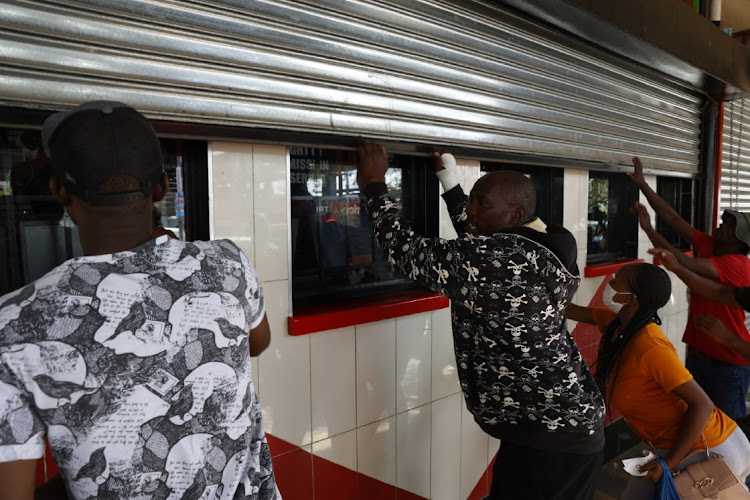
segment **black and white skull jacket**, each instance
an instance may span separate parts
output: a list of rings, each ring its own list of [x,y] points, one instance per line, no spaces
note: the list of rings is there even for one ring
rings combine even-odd
[[[604,404],[592,376],[567,328],[564,312],[580,282],[576,261],[576,244],[573,235],[561,226],[548,224],[545,233],[529,227],[515,227],[489,236],[466,234],[468,198],[459,185],[443,194],[459,238],[451,240],[417,235],[402,217],[384,183],[371,183],[366,187],[367,208],[375,236],[390,264],[414,281],[451,299],[454,344],[459,378],[467,406],[482,429],[494,437],[542,450],[588,453],[598,452],[603,446]]]

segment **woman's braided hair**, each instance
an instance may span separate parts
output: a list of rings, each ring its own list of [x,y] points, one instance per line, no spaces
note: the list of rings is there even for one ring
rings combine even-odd
[[[620,360],[625,349],[633,337],[646,326],[651,323],[662,324],[656,312],[669,301],[671,294],[671,281],[666,271],[655,265],[644,263],[626,265],[620,270],[631,269],[627,285],[628,291],[632,293],[637,297],[639,308],[631,320],[625,325],[621,327],[621,321],[619,316],[608,326],[601,339],[599,346],[596,367],[595,379],[603,396],[607,402],[611,399],[611,395],[614,391]],[[607,391],[607,384],[612,381],[611,391]]]

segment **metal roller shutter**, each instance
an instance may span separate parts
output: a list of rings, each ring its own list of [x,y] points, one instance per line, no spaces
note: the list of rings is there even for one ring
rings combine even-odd
[[[729,208],[750,213],[750,98],[739,99],[725,104],[722,149],[722,170],[720,204],[720,213],[725,209]]]
[[[0,8],[0,105],[60,110],[88,99],[114,99],[127,102],[158,119],[367,137],[375,139],[458,146],[573,161],[626,165],[636,153],[648,166],[680,175],[694,175],[698,170],[702,98],[695,90],[527,19],[512,11],[489,2],[390,0],[382,1],[184,0],[176,3],[153,0],[82,0],[76,1],[4,0]]]

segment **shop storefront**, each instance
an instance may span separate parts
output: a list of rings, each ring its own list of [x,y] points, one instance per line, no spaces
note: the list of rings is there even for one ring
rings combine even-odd
[[[44,116],[86,100],[109,99],[129,103],[152,119],[160,136],[173,193],[161,206],[161,222],[185,239],[232,238],[247,253],[263,280],[273,338],[269,350],[254,361],[254,375],[282,493],[287,498],[480,498],[487,492],[487,469],[500,443],[478,429],[464,405],[456,376],[447,299],[420,290],[390,270],[372,239],[356,183],[356,145],[365,139],[385,142],[392,155],[388,183],[403,211],[428,235],[453,236],[427,154],[437,149],[451,149],[459,160],[459,177],[466,191],[485,171],[516,169],[531,177],[540,195],[538,213],[567,227],[577,237],[582,284],[574,300],[581,304],[600,304],[603,286],[622,262],[647,258],[648,241],[626,209],[638,199],[624,174],[635,155],[647,166],[647,180],[689,220],[699,220],[695,197],[707,187],[701,178],[706,97],[691,84],[616,55],[497,3],[388,0],[356,3],[217,0],[200,2],[109,1],[39,2],[13,0],[2,5],[0,100],[0,285],[2,293],[29,282],[63,260],[80,253],[73,224],[51,199],[45,183],[49,167],[37,139]],[[674,300],[662,313],[668,336],[679,346],[688,306],[684,286],[675,280]],[[589,364],[595,360],[598,334],[573,324],[569,326]]]

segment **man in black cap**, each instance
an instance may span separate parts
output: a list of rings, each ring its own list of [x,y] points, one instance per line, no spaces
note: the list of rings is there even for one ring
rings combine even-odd
[[[730,287],[750,287],[750,220],[747,214],[727,209],[722,216],[722,223],[711,236],[697,230],[685,220],[645,182],[641,160],[633,157],[634,173],[628,175],[645,196],[651,206],[659,217],[676,231],[683,239],[692,243],[695,256],[691,257],[667,242],[653,227],[645,207],[637,203],[640,224],[653,244],[672,253],[678,264],[700,276]],[[747,416],[745,399],[750,383],[750,361],[725,345],[719,343],[702,331],[695,319],[708,315],[718,318],[735,336],[745,341],[750,341],[745,312],[727,305],[718,303],[696,293],[691,298],[687,324],[682,340],[690,347],[685,365],[698,383],[719,408],[735,420]]]
[[[78,226],[84,256],[67,261],[30,285],[0,298],[0,482],[4,498],[32,498],[36,460],[42,456],[47,437],[71,498],[203,498],[208,493],[217,498],[279,499],[250,368],[250,356],[259,354],[271,341],[260,281],[243,252],[229,240],[187,243],[163,236],[152,238],[152,208],[167,192],[168,180],[163,171],[160,144],[148,120],[131,107],[118,102],[96,101],[48,118],[42,130],[44,143],[56,173],[49,183],[52,192]]]

